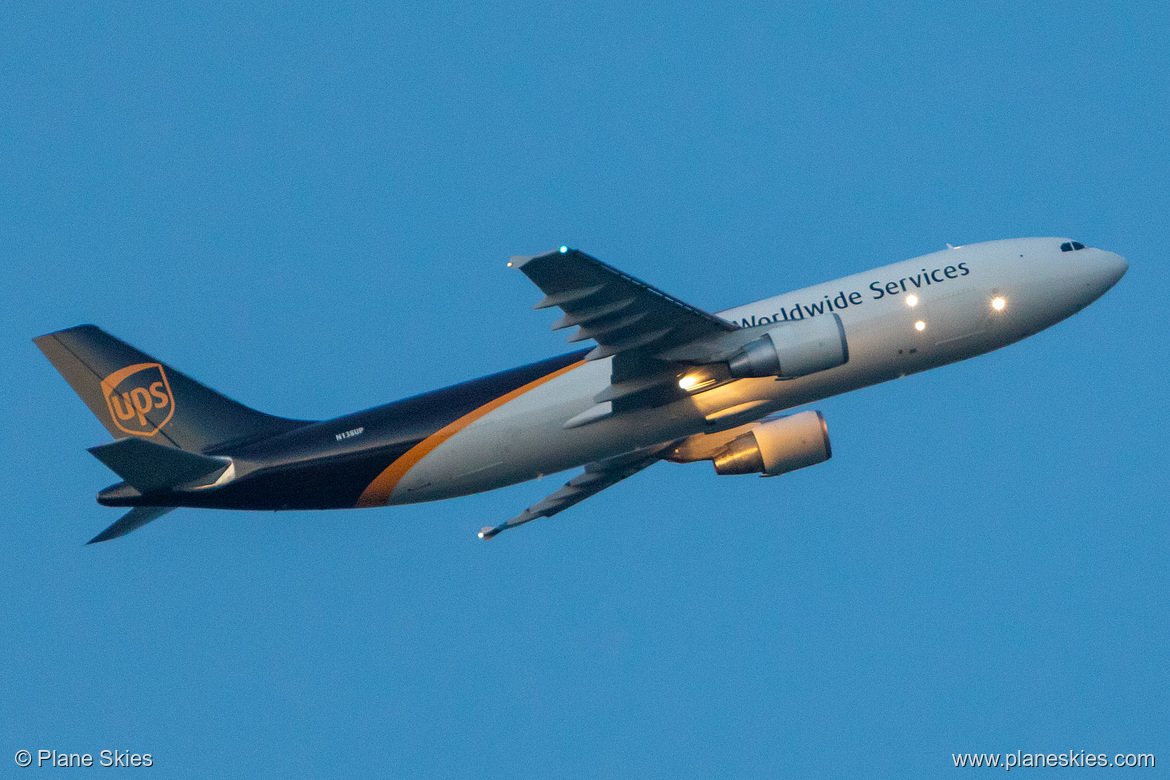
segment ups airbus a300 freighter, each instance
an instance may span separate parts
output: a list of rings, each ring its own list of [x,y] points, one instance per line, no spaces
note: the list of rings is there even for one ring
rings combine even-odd
[[[831,453],[825,420],[817,411],[783,412],[830,396],[986,353],[1041,331],[1086,307],[1114,285],[1129,267],[1119,255],[1062,238],[1026,238],[955,247],[712,315],[567,246],[541,256],[513,258],[509,265],[522,271],[546,295],[534,308],[560,308],[554,329],[577,327],[569,342],[593,341],[596,346],[324,422],[273,417],[235,402],[89,324],[35,338],[40,349],[117,440],[89,450],[124,480],[98,493],[99,504],[133,508],[91,542],[119,537],[178,507],[267,510],[373,507],[439,500],[493,489],[583,466],[567,484],[507,522],[481,530],[483,539],[540,517],[551,516],[659,461],[712,461],[717,474],[774,476],[826,461]]]

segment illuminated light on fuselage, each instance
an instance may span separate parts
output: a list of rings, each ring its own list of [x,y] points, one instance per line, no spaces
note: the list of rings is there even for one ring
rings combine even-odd
[[[681,378],[678,383],[679,387],[684,390],[689,390],[699,383],[700,379],[697,375],[688,375]]]
[[[992,308],[996,311],[1001,311],[1005,308],[1006,304],[1006,300],[1002,297],[996,297],[992,299],[991,304]]]
[[[567,253],[568,249],[567,246],[562,245],[559,249],[560,254],[561,253]]]
[[[919,300],[917,296],[913,294],[908,294],[905,299],[906,304],[910,307],[914,307],[918,304]]]
[[[926,326],[925,321],[920,320],[915,322],[914,326],[916,330],[920,332],[924,330]]]

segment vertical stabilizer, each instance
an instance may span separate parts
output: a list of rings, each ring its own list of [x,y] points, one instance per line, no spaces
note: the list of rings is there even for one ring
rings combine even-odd
[[[114,438],[138,438],[196,453],[271,436],[302,426],[306,422],[267,415],[238,403],[226,397],[92,325],[83,325],[34,338],[35,343]]]

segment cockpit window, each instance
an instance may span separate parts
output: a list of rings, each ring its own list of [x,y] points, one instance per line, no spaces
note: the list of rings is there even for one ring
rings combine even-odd
[[[1074,241],[1072,245],[1073,250],[1080,250],[1085,248],[1085,245]]]
[[[1082,243],[1073,241],[1074,242],[1066,242],[1061,244],[1061,251],[1064,252],[1074,251],[1083,249],[1086,247]]]

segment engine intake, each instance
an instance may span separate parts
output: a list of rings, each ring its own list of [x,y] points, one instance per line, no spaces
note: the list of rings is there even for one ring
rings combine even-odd
[[[842,365],[849,360],[848,345],[843,325],[839,315],[834,313],[799,321],[785,323],[768,331],[759,338],[749,343],[728,361],[731,376],[739,378],[775,376],[782,378],[795,378]]]
[[[831,457],[831,447],[823,414],[817,411],[808,411],[763,423],[733,440],[712,457],[717,475],[727,475],[761,473],[765,476],[775,476],[826,461]]]

